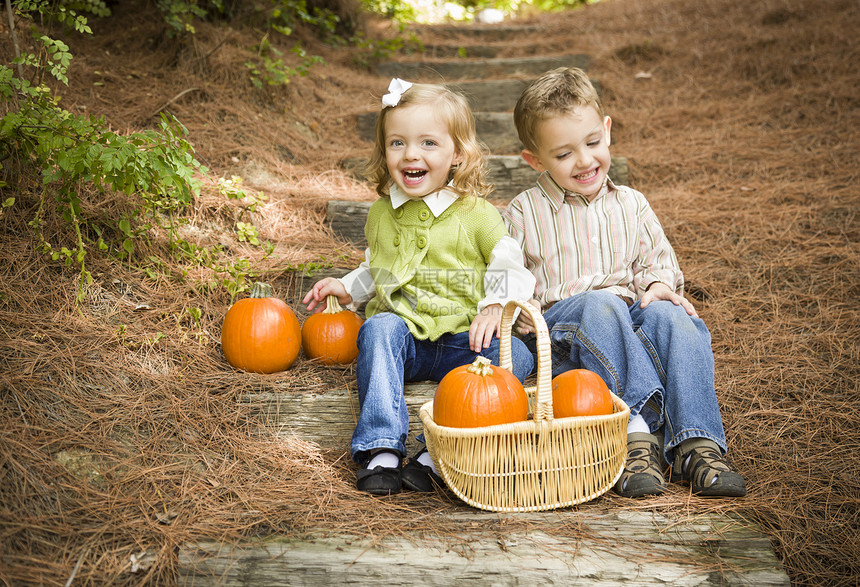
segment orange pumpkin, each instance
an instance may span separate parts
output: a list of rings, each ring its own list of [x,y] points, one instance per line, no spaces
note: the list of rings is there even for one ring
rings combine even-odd
[[[463,428],[481,427],[523,421],[528,418],[528,399],[522,384],[510,371],[496,366],[492,366],[490,360],[479,355],[471,365],[465,365],[455,368],[443,377],[436,390],[433,406],[433,419],[440,426]]]
[[[232,366],[246,371],[262,373],[271,373],[288,369],[295,361],[298,355],[301,343],[301,333],[299,323],[294,313],[284,301],[274,297],[271,286],[264,283],[255,283],[249,298],[242,299],[233,304],[225,316],[222,327],[221,343],[224,356]]]
[[[586,416],[607,415],[613,413],[613,404],[610,392],[605,382],[598,374],[586,369],[575,369],[563,373],[552,379],[553,416],[557,418],[576,416]]]
[[[335,296],[329,295],[326,299],[326,309],[319,313],[313,314],[306,319],[302,327],[302,343],[306,357],[318,359],[325,364],[348,364],[355,360],[358,355],[357,339],[359,329],[364,322],[358,314],[342,308]]]

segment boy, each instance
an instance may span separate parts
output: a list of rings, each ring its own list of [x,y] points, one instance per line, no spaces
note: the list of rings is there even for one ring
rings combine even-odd
[[[574,68],[560,68],[542,75],[525,89],[516,106],[514,116],[526,163],[541,173],[535,186],[518,195],[503,214],[510,233],[523,249],[525,264],[537,278],[535,305],[542,308],[552,343],[553,375],[578,367],[596,371],[631,408],[626,467],[614,489],[624,498],[661,494],[666,488],[660,457],[672,464],[672,481],[687,480],[695,493],[708,496],[743,496],[746,492],[744,479],[722,458],[727,446],[714,386],[714,364],[709,331],[690,302],[683,297],[683,278],[674,252],[644,196],[628,187],[615,185],[608,179],[611,118],[605,116],[598,96],[584,72]],[[522,335],[534,330],[524,313],[518,327]],[[665,441],[663,456],[655,433],[662,428]]]

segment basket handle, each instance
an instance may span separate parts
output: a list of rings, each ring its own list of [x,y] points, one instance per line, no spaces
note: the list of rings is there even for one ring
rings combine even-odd
[[[535,397],[534,417],[535,421],[548,420],[553,420],[552,391],[552,362],[550,341],[547,327],[540,310],[528,302],[516,300],[510,300],[505,305],[501,321],[500,352],[500,366],[512,371],[511,335],[514,313],[518,307],[528,314],[536,328],[537,344],[537,381]]]

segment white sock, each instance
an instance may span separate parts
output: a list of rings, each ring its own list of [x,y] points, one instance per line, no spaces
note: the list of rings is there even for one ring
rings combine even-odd
[[[639,432],[650,433],[648,425],[641,414],[637,414],[637,415],[630,417],[627,429],[627,433],[630,434],[635,432]]]
[[[384,451],[374,455],[369,463],[368,462],[367,468],[371,470],[378,466],[382,466],[384,468],[397,468],[400,462],[400,456],[394,452]]]
[[[430,467],[433,472],[438,474],[434,464],[428,452],[424,451],[418,458],[417,461],[421,464]]]

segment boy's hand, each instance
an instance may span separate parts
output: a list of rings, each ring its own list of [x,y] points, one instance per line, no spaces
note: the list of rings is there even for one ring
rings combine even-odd
[[[524,311],[520,311],[514,324],[514,329],[518,334],[523,335],[530,333],[536,333],[536,329],[530,315]],[[527,302],[534,306],[540,313],[541,309],[541,305],[539,301],[535,299],[531,299]]]
[[[302,303],[307,304],[307,310],[310,311],[320,312],[326,308],[325,300],[328,295],[334,295],[342,305],[349,305],[352,301],[352,297],[346,290],[341,281],[331,277],[328,277],[316,282],[313,287],[303,298]]]
[[[493,337],[500,335],[500,326],[503,309],[502,304],[492,304],[485,307],[476,317],[471,323],[469,331],[469,341],[470,347],[474,352],[479,353],[484,349],[489,347]]]
[[[660,300],[670,301],[676,305],[682,306],[690,316],[698,318],[699,317],[693,305],[684,297],[676,293],[668,286],[660,282],[654,282],[648,289],[642,297],[640,301],[640,307],[644,308],[653,301]]]

